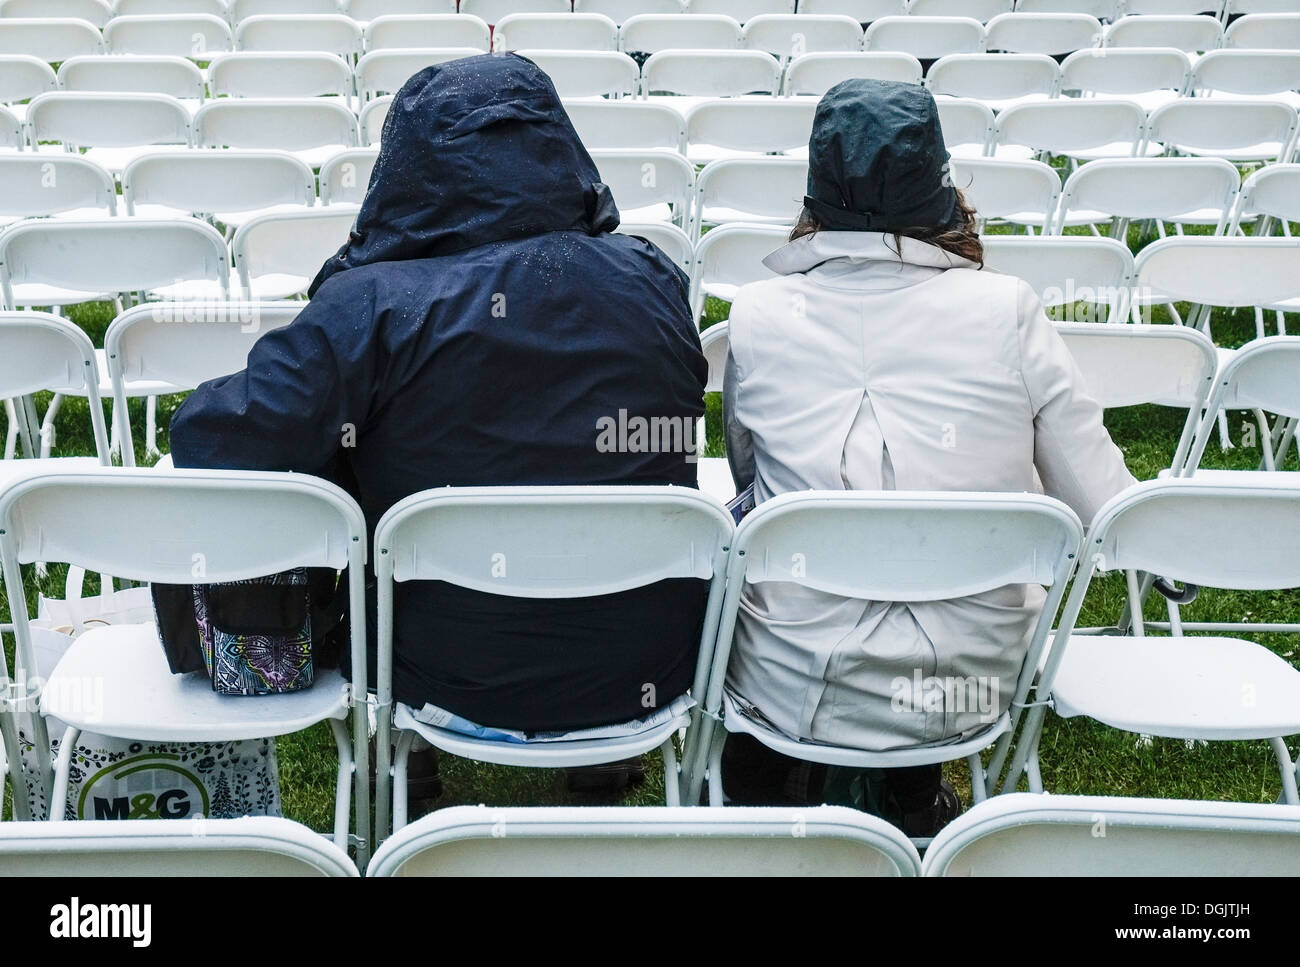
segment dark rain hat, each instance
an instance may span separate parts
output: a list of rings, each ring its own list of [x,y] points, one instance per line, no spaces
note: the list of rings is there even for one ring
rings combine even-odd
[[[934,96],[920,85],[860,78],[846,80],[831,87],[817,105],[809,147],[809,172],[804,205],[824,230],[887,232],[920,228],[959,228],[963,219],[948,170],[949,155],[945,146]]]

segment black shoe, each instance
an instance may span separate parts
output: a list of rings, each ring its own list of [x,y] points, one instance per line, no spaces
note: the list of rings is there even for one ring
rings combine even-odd
[[[939,789],[932,804],[919,810],[904,813],[900,825],[903,832],[908,836],[914,838],[926,838],[935,836],[942,828],[962,813],[962,805],[959,797],[952,785],[945,781],[941,781]]]
[[[444,789],[440,774],[436,748],[413,749],[408,755],[407,774],[408,803],[413,806],[416,802],[436,800],[443,795]],[[370,788],[373,797],[375,786],[375,776],[374,771],[377,760],[377,748],[374,738],[371,738],[369,751],[370,759]]]
[[[639,756],[615,762],[583,767],[564,768],[566,787],[569,793],[614,793],[621,792],[643,781],[645,774],[644,766]]]

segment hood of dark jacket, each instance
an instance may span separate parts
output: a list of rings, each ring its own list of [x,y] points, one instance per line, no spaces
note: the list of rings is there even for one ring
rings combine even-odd
[[[495,53],[455,60],[426,68],[412,76],[394,97],[382,130],[380,151],[350,239],[321,269],[308,291],[312,296],[325,280],[341,271],[371,263],[448,255],[488,243],[577,229],[591,235],[615,230],[620,218],[609,189],[600,182],[597,168],[575,132],[550,78],[530,60],[512,53]]]

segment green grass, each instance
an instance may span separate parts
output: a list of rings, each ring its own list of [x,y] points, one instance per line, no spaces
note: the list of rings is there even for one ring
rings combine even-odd
[[[1158,739],[1143,745],[1133,736],[1084,720],[1062,720],[1049,712],[1041,748],[1044,782],[1052,792],[1273,802],[1281,787],[1270,751],[1265,742],[1230,742],[1188,747],[1182,742]],[[594,801],[567,794],[560,772],[490,766],[444,756],[441,763],[446,792],[437,804],[548,805]],[[281,740],[278,747],[285,815],[324,830],[332,818],[334,745],[327,729],[323,725]],[[1106,424],[1136,477],[1153,478],[1170,460],[1183,420],[1182,412],[1152,405],[1108,412]],[[1207,590],[1183,612],[1185,620],[1295,620],[1300,608],[1300,593],[1246,593]],[[56,423],[55,455],[93,454],[85,400],[67,399]],[[1122,579],[1113,574],[1095,582],[1080,621],[1085,626],[1108,625],[1118,616],[1123,597]],[[1255,337],[1252,311],[1217,311],[1212,318],[1213,333],[1220,346],[1237,346]],[[659,756],[648,756],[645,782],[607,801],[634,804],[662,803],[663,779]],[[1259,449],[1219,450],[1217,436],[1210,442],[1203,466],[1252,469],[1259,460]],[[100,345],[113,311],[106,303],[73,308],[69,313]],[[713,393],[708,400],[707,455],[723,455],[719,397]],[[37,589],[49,595],[61,594],[64,569],[55,565],[39,584],[28,574],[28,606],[34,607]],[[1263,635],[1256,638],[1294,664],[1300,644],[1295,636]],[[168,420],[181,401],[180,396],[159,400],[159,442],[166,451]],[[143,401],[131,405],[137,453],[143,454]],[[947,772],[969,803],[969,781],[963,766],[952,765]],[[727,304],[711,299],[706,308],[705,326],[727,317]],[[1229,421],[1238,442],[1246,413],[1233,413]],[[1156,598],[1147,607],[1148,618],[1162,618],[1162,599]],[[0,600],[0,621],[8,621],[7,605]],[[36,400],[42,413],[49,399],[47,394]],[[6,650],[12,664],[12,641],[6,641]],[[1136,228],[1129,241],[1137,245]]]

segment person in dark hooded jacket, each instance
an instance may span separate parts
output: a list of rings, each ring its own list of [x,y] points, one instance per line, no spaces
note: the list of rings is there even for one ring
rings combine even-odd
[[[681,452],[608,452],[597,444],[600,421],[626,413],[693,421],[702,415],[706,367],[688,303],[686,277],[665,254],[645,240],[615,233],[619,213],[545,73],[515,54],[487,54],[428,67],[410,78],[392,102],[366,197],[347,243],[320,269],[299,318],[256,342],[244,371],[201,385],[175,414],[170,432],[176,466],[295,471],[330,477],[356,494],[371,530],[390,506],[414,492],[444,486],[623,484],[696,485],[695,465]],[[704,611],[702,581],[672,580],[602,597],[559,600],[511,599],[426,581],[397,585],[395,604],[394,695],[417,709],[428,702],[478,724],[528,731],[577,729],[639,718],[647,682],[664,701],[688,690]]]

